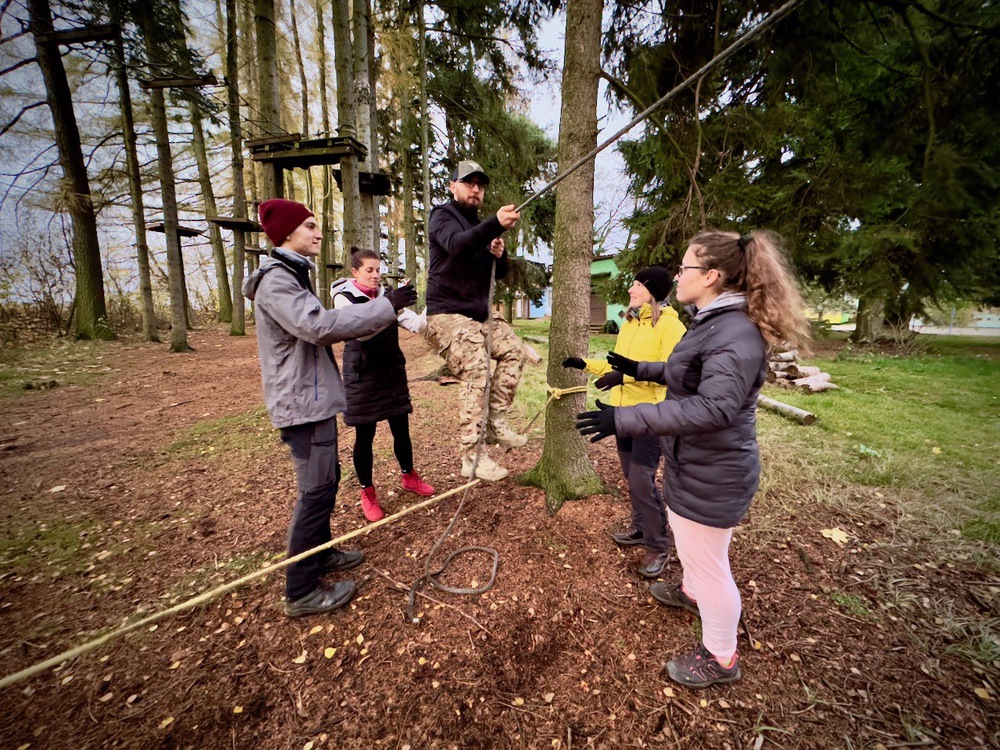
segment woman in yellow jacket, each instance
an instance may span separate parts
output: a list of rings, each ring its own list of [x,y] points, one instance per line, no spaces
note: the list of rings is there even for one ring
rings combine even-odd
[[[616,436],[617,446],[624,476],[628,479],[632,509],[631,525],[627,530],[611,535],[618,545],[644,545],[646,552],[638,571],[645,578],[655,579],[662,574],[666,566],[672,540],[667,527],[664,500],[654,478],[661,459],[659,436],[630,437]],[[625,322],[616,340],[614,352],[637,361],[665,361],[686,330],[675,312],[665,301],[673,284],[672,272],[660,267],[649,267],[639,272],[629,290],[630,303]],[[666,394],[666,387],[657,383],[638,381],[612,369],[604,359],[585,359],[570,357],[563,362],[564,367],[583,369],[600,376],[594,385],[610,392],[608,400],[610,407],[662,402]]]

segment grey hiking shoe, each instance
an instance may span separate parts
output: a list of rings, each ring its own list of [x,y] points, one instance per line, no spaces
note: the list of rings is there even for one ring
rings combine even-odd
[[[508,470],[495,462],[489,456],[484,453],[480,458],[476,467],[475,476],[480,479],[487,481],[500,481],[509,475]],[[473,458],[463,456],[462,461],[461,475],[467,478],[471,478],[473,469]]]
[[[329,587],[320,586],[305,596],[294,600],[285,600],[285,614],[290,617],[295,617],[333,611],[347,604],[354,596],[356,589],[355,584],[349,580],[336,583]]]
[[[717,684],[732,683],[742,678],[738,662],[738,654],[734,654],[732,664],[728,667],[722,666],[714,656],[700,643],[693,651],[682,655],[668,662],[665,667],[669,677],[679,684],[693,688],[702,688]]]
[[[362,563],[365,558],[364,552],[357,550],[351,550],[345,551],[337,550],[333,550],[321,569],[321,575],[353,569]]]
[[[682,589],[681,584],[671,584],[664,582],[655,582],[650,585],[648,591],[653,598],[663,604],[669,606],[683,608],[696,615],[700,616],[696,601],[690,598]]]

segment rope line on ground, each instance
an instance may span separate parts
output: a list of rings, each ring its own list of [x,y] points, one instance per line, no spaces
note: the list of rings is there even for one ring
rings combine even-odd
[[[315,554],[362,535],[367,535],[377,528],[392,523],[408,514],[427,507],[462,491],[468,492],[470,488],[480,483],[479,479],[474,478],[467,483],[404,509],[392,515],[343,535],[328,542],[251,573],[236,580],[195,596],[175,606],[150,615],[32,666],[0,678],[0,689],[13,685],[68,660],[88,653],[116,638],[152,624],[178,613],[194,608],[257,579],[270,574]]]

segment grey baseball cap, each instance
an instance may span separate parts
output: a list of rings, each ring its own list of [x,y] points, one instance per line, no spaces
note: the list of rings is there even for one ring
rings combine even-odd
[[[462,160],[457,166],[453,172],[451,177],[452,181],[465,181],[469,178],[475,176],[479,176],[485,185],[489,184],[490,178],[484,171],[480,164],[471,160]]]

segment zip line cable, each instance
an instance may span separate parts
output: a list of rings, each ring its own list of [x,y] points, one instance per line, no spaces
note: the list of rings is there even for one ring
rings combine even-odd
[[[739,51],[767,28],[788,14],[802,0],[791,0],[771,14],[768,18],[746,33],[658,100],[637,115],[627,124],[606,140],[579,159],[563,172],[530,196],[515,209],[519,212],[560,183],[582,166],[618,140],[635,126],[706,74],[710,70]]]

